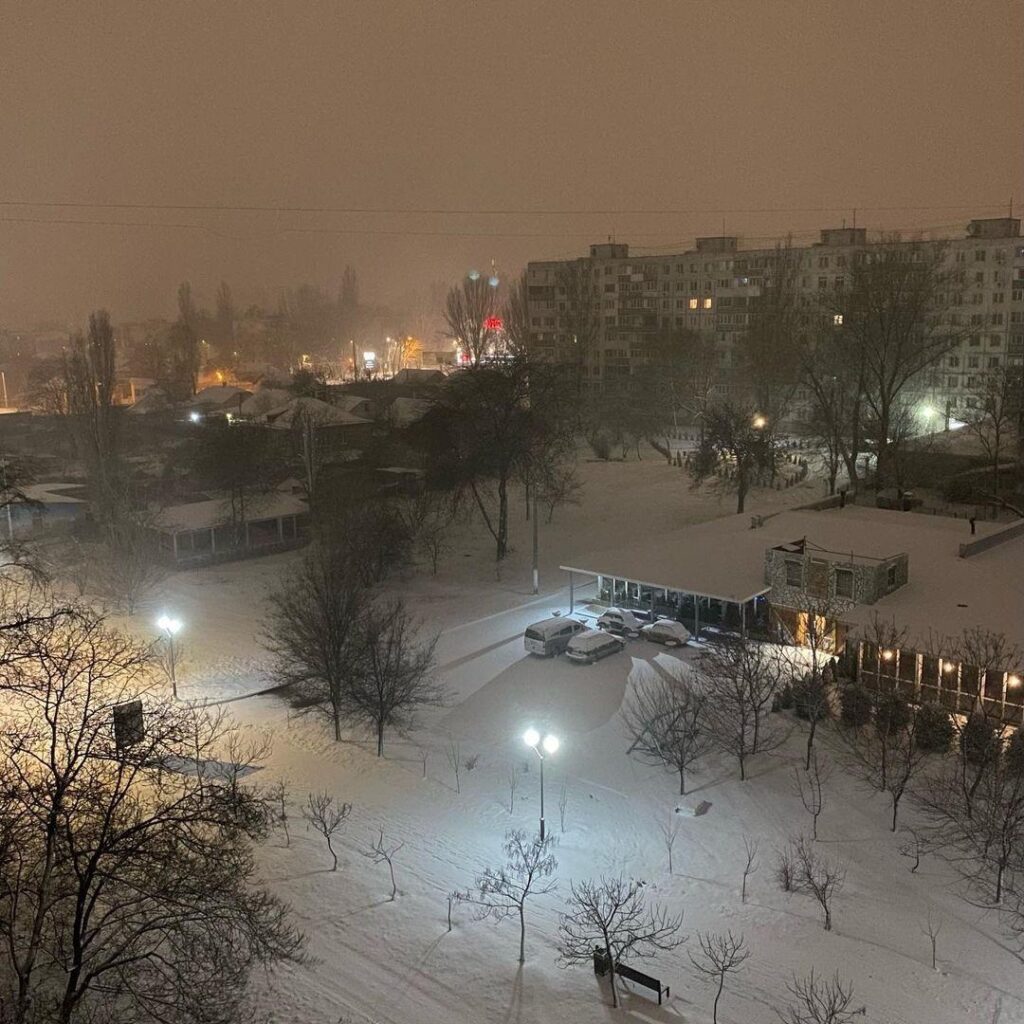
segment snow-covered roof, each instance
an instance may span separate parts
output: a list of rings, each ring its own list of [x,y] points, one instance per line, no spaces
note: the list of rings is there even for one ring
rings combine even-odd
[[[27,485],[21,489],[27,499],[44,505],[51,504],[85,504],[85,499],[71,494],[63,493],[69,490],[80,490],[83,485],[74,483],[67,483],[53,482]]]
[[[285,406],[290,400],[292,396],[288,390],[270,387],[260,387],[240,404],[239,411],[242,416],[257,417],[268,412],[273,409]]]
[[[394,399],[388,410],[388,418],[395,427],[406,427],[419,421],[434,407],[435,403],[429,400],[404,397]]]
[[[445,376],[442,370],[426,368],[405,368],[398,371],[392,379],[392,383],[401,385],[420,384],[439,384],[444,382]]]
[[[315,423],[329,426],[370,424],[370,421],[315,398],[303,397],[290,399],[286,404],[266,412],[262,418],[273,426],[283,428],[292,426],[300,411],[310,415]]]
[[[169,532],[212,528],[230,522],[230,507],[226,498],[213,498],[165,508],[155,517],[155,524],[159,529]],[[251,523],[283,516],[302,514],[308,511],[308,506],[304,501],[294,495],[277,492],[271,492],[266,495],[254,498],[247,512],[247,519]]]
[[[346,393],[342,393],[332,397],[331,404],[345,411],[361,415],[368,412],[373,408],[374,404],[373,400],[358,394]]]
[[[189,403],[189,406],[207,410],[224,408],[226,406],[236,406],[252,393],[247,389],[232,385],[214,385],[199,390]]]
[[[954,634],[978,625],[1000,632],[1024,647],[1024,536],[1005,541],[980,554],[961,559],[959,545],[972,540],[967,520],[855,506],[839,510],[788,510],[764,519],[762,526],[752,530],[750,516],[725,517],[579,559],[562,569],[622,578],[659,588],[673,589],[731,602],[744,602],[769,591],[764,572],[766,549],[805,538],[809,543],[833,552],[883,559],[905,552],[909,557],[909,582],[872,605],[856,605],[842,616],[854,626],[869,622],[876,613],[893,618],[920,643],[931,633]],[[978,537],[1001,531],[1003,524],[977,523]]]

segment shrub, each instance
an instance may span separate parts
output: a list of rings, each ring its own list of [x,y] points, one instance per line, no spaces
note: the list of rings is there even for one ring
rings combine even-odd
[[[999,738],[993,725],[982,712],[975,712],[967,719],[960,737],[961,750],[966,761],[971,764],[982,765],[989,763],[994,759],[998,748]]]
[[[599,431],[590,435],[587,440],[596,458],[607,462],[611,457],[612,447],[611,439],[607,433],[603,431]]]
[[[892,734],[905,729],[911,722],[911,711],[907,702],[895,694],[886,694],[878,698],[875,707],[875,724],[878,731]]]
[[[788,710],[794,707],[794,688],[788,680],[777,694],[773,703],[773,710]]]
[[[1010,738],[1005,750],[1005,763],[1008,771],[1018,774],[1024,772],[1024,734],[1018,728]]]
[[[969,503],[974,497],[974,487],[969,479],[961,476],[952,478],[946,481],[943,486],[943,493],[946,501],[952,503]]]
[[[870,722],[872,713],[873,703],[871,695],[864,687],[858,684],[851,684],[843,688],[841,695],[841,716],[843,724],[849,727],[858,728],[865,726]]]
[[[916,720],[916,742],[921,749],[932,752],[945,752],[949,750],[954,732],[953,724],[949,712],[939,704],[934,702],[923,704],[918,710]]]

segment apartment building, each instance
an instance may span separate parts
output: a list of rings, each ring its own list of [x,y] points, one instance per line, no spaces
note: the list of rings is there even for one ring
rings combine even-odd
[[[688,329],[700,333],[713,343],[724,381],[738,362],[738,352],[754,306],[780,255],[777,248],[742,249],[737,236],[698,237],[692,250],[674,254],[636,255],[626,243],[610,242],[592,245],[588,255],[574,260],[530,262],[527,271],[531,345],[537,353],[557,360],[574,361],[575,331],[583,319],[595,337],[582,367],[592,387],[628,375],[642,361],[653,338],[670,330]],[[1003,366],[1024,364],[1024,246],[1018,218],[972,219],[963,237],[933,241],[945,247],[952,290],[945,300],[951,327],[963,341],[937,365],[926,384],[935,407],[954,410],[967,404],[985,373]],[[880,243],[869,241],[866,228],[843,227],[822,229],[818,243],[791,247],[787,258],[797,262],[797,285],[804,305],[813,306],[822,292],[843,290],[857,256]],[[584,317],[573,309],[586,303]]]

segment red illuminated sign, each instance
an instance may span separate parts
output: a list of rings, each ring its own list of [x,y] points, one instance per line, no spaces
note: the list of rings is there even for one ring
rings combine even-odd
[[[486,318],[484,324],[485,329],[489,331],[500,331],[503,327],[503,319],[498,316],[491,316]]]

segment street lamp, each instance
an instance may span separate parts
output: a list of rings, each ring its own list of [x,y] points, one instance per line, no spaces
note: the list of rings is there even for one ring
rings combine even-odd
[[[752,424],[754,428],[759,430],[764,428],[767,424],[767,420],[765,416],[758,414],[753,417]]]
[[[165,634],[168,646],[167,661],[167,668],[172,687],[172,692],[174,699],[178,698],[176,683],[176,656],[174,640],[175,636],[180,630],[183,624],[181,620],[164,614],[156,622],[157,627]]]
[[[559,749],[560,741],[558,737],[552,734],[545,735],[542,740],[539,732],[533,728],[528,728],[523,736],[523,740],[538,756],[541,762],[540,773],[540,837],[543,841],[545,837],[544,792],[544,767],[545,755],[552,755]]]

